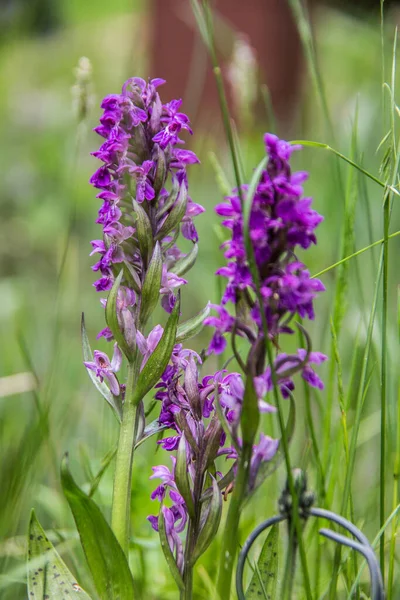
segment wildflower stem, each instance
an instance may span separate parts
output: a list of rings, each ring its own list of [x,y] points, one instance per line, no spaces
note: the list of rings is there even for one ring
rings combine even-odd
[[[251,445],[244,444],[239,459],[237,476],[233,493],[231,498],[227,517],[224,530],[224,535],[222,548],[220,556],[220,565],[217,588],[219,598],[226,598],[229,594],[231,583],[233,567],[238,547],[238,526],[240,518],[240,513],[246,492],[249,473],[249,469],[252,451]]]
[[[193,550],[194,544],[194,529],[192,520],[190,517],[188,528],[186,541],[185,556],[185,565],[183,575],[184,585],[184,589],[181,593],[180,600],[192,600],[193,586],[193,567],[190,561],[190,557]]]
[[[135,379],[135,363],[129,363],[128,368],[128,373],[123,414],[120,430],[115,469],[113,495],[111,523],[113,531],[117,538],[126,555],[128,555],[130,527],[130,507],[132,468],[136,430],[136,406],[131,401],[133,394]]]

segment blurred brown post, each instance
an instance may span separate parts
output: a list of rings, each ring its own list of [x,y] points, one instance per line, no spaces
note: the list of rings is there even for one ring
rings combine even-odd
[[[268,85],[275,114],[282,124],[290,119],[297,100],[301,78],[302,64],[301,46],[297,30],[287,0],[214,0],[216,39],[224,74],[230,61],[234,35],[244,34],[256,52],[261,82]],[[167,80],[165,88],[166,96],[184,98],[186,111],[203,121],[205,116],[209,123],[214,113],[219,119],[219,113],[216,90],[208,57],[197,32],[197,27],[192,14],[189,0],[153,0],[151,21],[152,51],[149,75],[161,77]]]

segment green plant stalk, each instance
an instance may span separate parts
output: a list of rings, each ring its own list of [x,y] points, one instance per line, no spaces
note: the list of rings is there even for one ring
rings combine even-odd
[[[194,525],[191,517],[189,520],[187,535],[186,539],[185,558],[185,565],[183,575],[183,580],[185,585],[184,590],[181,591],[180,596],[180,600],[192,600],[193,586],[193,567],[190,561],[190,557],[194,546]]]
[[[398,505],[399,501],[399,493],[398,493],[400,474],[400,384],[399,386],[398,391],[397,408],[398,406],[397,415],[396,453],[393,474],[393,488],[392,511],[394,511]],[[391,538],[390,543],[390,550],[389,565],[387,589],[388,600],[392,600],[393,596],[394,573],[396,546],[396,536],[398,525],[398,519],[396,515],[393,521]]]
[[[397,393],[397,421],[396,438],[395,459],[393,471],[393,482],[392,511],[395,511],[399,501],[399,489],[400,467],[400,384],[399,382]],[[389,567],[387,588],[388,600],[392,600],[393,596],[394,571],[396,544],[396,538],[398,519],[396,515],[393,522],[390,546]],[[398,335],[400,341],[400,287],[398,293],[397,317]]]
[[[230,593],[232,574],[235,559],[239,544],[238,535],[238,527],[243,501],[246,493],[252,449],[251,445],[244,445],[239,459],[237,476],[229,507],[228,513],[225,525],[223,541],[220,559],[220,565],[217,586],[217,591],[220,598],[228,598]]]
[[[345,262],[360,255],[368,250],[372,248],[383,244],[386,239],[382,238],[381,239],[347,256],[319,272],[311,276],[311,278],[317,278],[335,268],[339,266]],[[387,238],[388,240],[396,237],[400,235],[400,230],[391,234]]]
[[[374,294],[368,327],[367,336],[364,353],[358,393],[356,404],[356,410],[350,443],[348,469],[347,467],[340,513],[346,514],[351,489],[351,485],[354,468],[358,434],[360,425],[365,396],[365,389],[367,378],[367,370],[372,340],[372,336],[376,313],[379,286],[383,269],[383,250],[382,248],[379,264]],[[341,552],[339,545],[335,552],[332,574],[329,592],[329,600],[334,600],[336,597],[336,590]]]
[[[132,469],[136,432],[136,414],[137,408],[131,401],[135,384],[136,374],[135,362],[128,364],[128,372],[122,421],[120,427],[119,438],[116,459],[114,479],[111,522],[112,529],[124,552],[128,556],[130,530],[130,512]]]
[[[372,248],[383,244],[385,240],[382,237],[381,239],[347,256],[319,272],[311,276],[311,278],[316,278],[330,271],[351,259],[356,257],[360,255],[368,250]],[[388,240],[400,235],[400,230],[389,235],[388,236]]]
[[[243,447],[242,458],[239,462],[237,479],[231,502],[234,506],[228,512],[226,531],[226,536],[224,540],[224,551],[221,557],[221,566],[217,587],[220,598],[226,597],[226,590],[229,594],[233,565],[233,557],[237,549],[236,539],[240,513],[241,498],[245,495],[248,477],[248,472],[252,449]],[[209,51],[215,76],[224,126],[230,149],[239,197],[242,207],[244,207],[244,201],[240,175],[239,163],[236,151],[221,70],[219,66],[214,42],[211,12],[207,0],[203,0],[203,11],[201,11],[198,0],[190,0],[206,45]],[[268,330],[265,315],[261,310],[263,327],[266,344],[268,359],[271,369],[275,400],[278,414],[287,471],[289,487],[293,501],[293,516],[298,539],[307,600],[312,600],[311,589],[303,541],[301,524],[298,513],[298,500],[294,485],[291,467],[283,413],[281,407],[275,373],[273,369],[273,358],[271,344],[268,338]],[[250,267],[256,286],[258,301],[262,304],[258,274],[254,258],[254,253],[247,230],[246,252]],[[224,558],[228,559],[225,565]],[[224,552],[228,552],[227,557]]]
[[[183,579],[185,586],[183,591],[181,591],[180,598],[182,600],[192,600],[193,594],[193,567],[194,565],[191,559],[195,548],[199,530],[201,510],[201,506],[200,498],[202,493],[204,482],[204,474],[195,478],[193,493],[194,499],[194,518],[189,517],[189,520],[185,551]]]
[[[382,324],[381,357],[381,421],[380,444],[380,526],[381,528],[385,521],[386,458],[385,454],[386,442],[387,383],[387,328],[388,306],[388,234],[390,218],[390,194],[386,193],[384,203],[384,232],[383,255],[383,277],[382,281],[383,287]],[[383,581],[385,581],[385,535],[383,531],[380,541],[380,565]]]
[[[296,22],[310,72],[311,78],[317,95],[321,104],[324,117],[329,134],[333,140],[335,139],[334,130],[330,116],[326,94],[322,79],[321,72],[319,68],[310,24],[305,12],[304,6],[300,0],[289,0],[289,4]]]

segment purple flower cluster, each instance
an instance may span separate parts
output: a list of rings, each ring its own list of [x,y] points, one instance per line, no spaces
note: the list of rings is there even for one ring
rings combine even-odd
[[[109,95],[101,103],[103,114],[95,131],[106,140],[93,155],[104,163],[93,175],[90,180],[93,186],[101,191],[96,196],[103,201],[96,221],[103,226],[103,239],[92,241],[93,253],[100,254],[100,260],[91,268],[102,275],[93,285],[101,292],[111,289],[116,274],[125,263],[136,283],[142,281],[146,265],[146,258],[141,251],[136,226],[135,210],[132,200],[143,206],[148,218],[154,239],[160,241],[165,268],[161,293],[167,297],[163,305],[170,311],[175,297],[172,290],[187,281],[174,275],[174,266],[183,255],[175,243],[175,236],[182,220],[182,235],[194,243],[199,239],[192,219],[205,209],[187,197],[187,185],[186,166],[199,162],[194,152],[178,147],[184,143],[179,137],[181,131],[186,130],[192,133],[187,115],[178,112],[182,101],[175,100],[163,105],[156,89],[165,82],[160,79],[153,79],[147,83],[141,78],[131,78],[123,85],[122,93]],[[168,220],[179,202],[183,217],[176,222],[170,218],[172,228],[168,228]],[[166,188],[169,178],[172,183],[172,192]]]
[[[207,471],[214,472],[220,483],[221,491],[228,488],[229,483],[234,480],[238,453],[234,446],[230,446],[216,411],[215,402],[219,402],[236,447],[240,449],[241,441],[238,435],[238,429],[245,388],[240,373],[228,373],[224,370],[199,380],[197,363],[201,363],[200,357],[194,351],[182,349],[181,345],[176,345],[170,364],[165,371],[157,388],[156,398],[162,402],[159,420],[160,425],[174,430],[174,434],[165,438],[158,442],[167,451],[177,451],[183,434],[185,441],[185,457],[192,498],[196,510],[201,511],[200,499],[205,490],[203,488]],[[161,484],[153,491],[151,498],[163,502],[168,492],[170,506],[162,505],[162,511],[165,527],[171,550],[174,554],[178,567],[183,570],[183,551],[182,542],[178,534],[184,530],[189,518],[187,504],[179,490],[179,484],[175,477],[176,459],[172,454],[172,470],[164,465],[153,467],[153,473],[150,479],[161,478]],[[271,460],[278,448],[279,442],[261,433],[259,444],[254,446],[250,472],[249,487],[254,487],[260,466],[264,462]],[[266,389],[263,381],[259,380],[256,385],[259,398],[259,407],[261,412],[272,412],[276,409],[264,401]],[[234,460],[228,471],[230,478],[222,480],[223,474],[216,469],[215,461],[222,456]],[[154,529],[158,532],[158,517],[151,514],[148,518]]]
[[[147,82],[139,78],[131,78],[123,85],[121,94],[113,94],[105,97],[101,104],[103,114],[95,131],[106,140],[93,155],[103,163],[89,180],[98,191],[97,197],[102,201],[96,222],[102,225],[102,239],[92,241],[93,253],[99,255],[99,260],[91,268],[101,276],[94,284],[97,291],[104,292],[110,290],[119,272],[123,273],[116,301],[118,324],[128,348],[133,352],[137,347],[143,356],[142,367],[160,339],[163,330],[160,326],[145,339],[144,328],[149,316],[146,307],[150,305],[149,295],[156,299],[161,295],[161,304],[169,314],[174,308],[178,288],[188,282],[181,276],[193,265],[187,259],[192,255],[182,253],[176,242],[180,233],[196,246],[198,238],[193,219],[205,209],[188,197],[187,165],[200,162],[194,152],[182,148],[181,131],[192,133],[187,116],[180,112],[181,99],[162,104],[157,88],[165,82],[158,78]],[[119,395],[121,387],[115,374],[116,370],[105,354],[95,351],[94,361],[85,361],[86,368],[93,370],[101,382],[105,378],[113,395]],[[97,335],[109,341],[115,336],[107,326]],[[154,280],[147,287],[147,297],[143,296],[148,273]],[[104,298],[101,303],[106,307],[107,302]]]
[[[216,329],[208,352],[221,353],[227,344],[223,334],[235,330],[240,335],[249,335],[248,324],[241,319],[232,317],[224,306],[230,302],[237,306],[242,299],[248,304],[251,321],[261,327],[260,310],[264,310],[271,338],[275,341],[280,333],[290,333],[289,322],[295,314],[314,319],[313,301],[317,293],[325,289],[321,281],[311,278],[308,270],[297,258],[295,252],[297,247],[305,249],[316,242],[315,229],[324,218],[311,208],[312,198],[303,197],[302,183],[308,178],[305,172],[292,173],[289,162],[292,152],[299,148],[266,133],[264,140],[269,159],[267,165],[260,178],[252,204],[249,223],[250,236],[260,280],[263,306],[252,300],[255,285],[248,265],[244,241],[242,208],[239,196],[235,194],[216,207],[216,212],[224,218],[221,224],[230,230],[231,237],[223,246],[228,264],[218,270],[217,274],[228,279],[221,306],[214,306],[219,317],[209,317],[206,323]],[[243,186],[243,193],[247,192],[249,186]]]

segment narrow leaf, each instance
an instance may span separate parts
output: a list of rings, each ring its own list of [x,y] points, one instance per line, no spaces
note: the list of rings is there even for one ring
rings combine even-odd
[[[212,485],[213,491],[204,525],[200,532],[193,552],[190,560],[193,566],[197,560],[207,549],[215,537],[217,533],[221,518],[222,510],[222,494],[215,479],[212,477]]]
[[[157,222],[160,222],[163,215],[170,210],[170,209],[175,203],[178,196],[180,188],[178,179],[174,179],[172,183],[172,189],[167,199],[163,205],[157,212]]]
[[[140,439],[136,442],[135,446],[135,450],[137,448],[144,442],[149,438],[161,432],[167,428],[169,427],[166,425],[160,425],[158,419],[156,419],[146,426]]]
[[[123,270],[122,269],[116,278],[110,291],[107,299],[106,310],[105,309],[106,322],[119,346],[129,360],[132,360],[132,351],[129,347],[122,332],[118,321],[117,310],[117,303],[118,293],[123,274]]]
[[[165,522],[163,514],[162,506],[158,518],[158,526],[161,544],[162,549],[167,563],[171,573],[179,589],[183,591],[185,586],[184,585],[181,574],[176,563],[174,556],[169,545],[165,527]]]
[[[96,491],[99,485],[104,474],[112,461],[115,457],[117,453],[117,448],[115,447],[107,452],[107,453],[102,459],[100,468],[96,475],[93,478],[90,483],[90,488],[88,494],[89,497],[92,497]]]
[[[160,293],[162,273],[162,267],[163,265],[160,245],[158,241],[154,248],[153,254],[147,270],[142,290],[139,321],[142,328],[144,326],[156,307],[160,297]]]
[[[87,369],[88,374],[94,385],[112,408],[118,419],[121,423],[122,417],[122,405],[119,397],[113,395],[105,383],[100,381],[92,370]],[[84,314],[82,312],[81,327],[81,336],[84,361],[89,362],[93,362],[94,359],[89,340],[87,334],[85,326]]]
[[[193,520],[195,516],[192,493],[189,480],[189,476],[187,467],[186,452],[186,440],[184,432],[182,432],[177,452],[175,471],[175,479],[178,490],[185,501],[189,515]]]
[[[278,543],[279,525],[275,524],[270,530],[262,548],[257,564],[245,596],[245,600],[258,600],[262,598],[273,600],[277,599],[278,550]]]
[[[80,537],[83,549],[98,593],[100,597],[109,600],[129,600],[133,598],[134,592],[132,576],[124,553],[115,536],[95,502],[79,489],[71,475],[68,466],[67,456],[64,456],[61,466],[61,481],[63,489],[73,515]]]
[[[253,378],[251,375],[247,375],[245,384],[245,388],[240,422],[241,424],[243,440],[243,444],[251,445],[253,443],[257,430],[259,424],[260,416],[258,405],[258,400],[254,385]]]
[[[186,212],[188,198],[186,185],[183,181],[180,186],[179,194],[176,202],[169,214],[160,228],[157,232],[156,239],[161,240],[180,224]]]
[[[77,582],[75,577],[69,570],[47,537],[45,532],[37,519],[32,509],[29,527],[28,540],[28,560],[27,564],[28,572],[28,598],[31,600],[57,600],[63,598],[67,598],[71,600],[90,600],[90,598]]]
[[[151,224],[147,214],[140,204],[137,203],[136,200],[132,200],[132,204],[135,212],[136,220],[135,224],[136,226],[136,232],[142,257],[144,258],[145,265],[147,265],[148,260],[149,260],[153,250],[153,234]]]
[[[197,258],[198,252],[198,245],[196,242],[190,252],[179,260],[177,262],[173,267],[173,271],[176,275],[181,276],[191,269],[195,262]]]
[[[176,334],[180,311],[180,297],[179,294],[177,300],[172,312],[167,321],[162,337],[140,373],[134,392],[132,399],[133,404],[138,404],[157,382],[164,371],[170,359],[176,340]]]
[[[178,326],[177,331],[176,343],[180,343],[197,335],[203,328],[203,322],[208,316],[210,312],[210,308],[209,303],[199,313],[190,319],[184,322]]]

